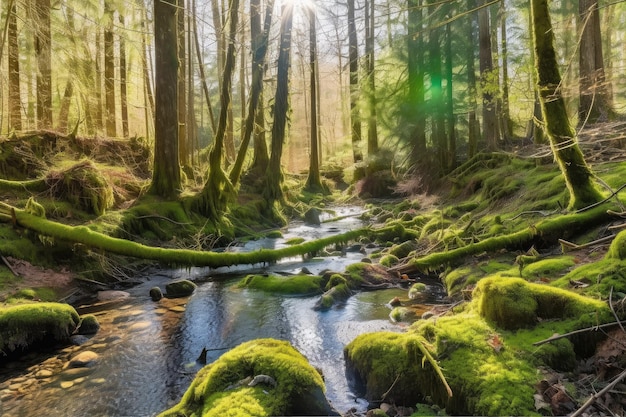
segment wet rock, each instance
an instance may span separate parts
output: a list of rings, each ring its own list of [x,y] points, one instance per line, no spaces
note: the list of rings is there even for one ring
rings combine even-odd
[[[305,224],[314,225],[321,225],[320,216],[321,213],[319,209],[313,207],[306,211],[304,215],[304,220]]]
[[[303,267],[301,270],[301,274],[312,275],[312,273],[307,267]]]
[[[174,306],[169,309],[169,310],[173,312],[181,313],[185,311],[186,310],[184,306]]]
[[[80,368],[70,368],[65,370],[59,374],[59,379],[63,381],[70,381],[81,377],[86,376],[93,372],[93,368],[82,367]]]
[[[394,297],[391,301],[390,299],[389,305],[393,307],[399,306],[401,305],[401,301],[399,297]]]
[[[149,292],[149,294],[152,300],[156,302],[157,301],[161,300],[163,297],[163,295],[161,289],[158,287],[152,287]]]
[[[80,335],[74,335],[70,337],[70,342],[74,345],[79,346],[89,341],[89,338],[85,337],[87,336],[82,335],[78,334]]]
[[[98,291],[97,297],[98,301],[118,301],[123,300],[131,296],[129,293],[124,291],[110,290],[104,291]]]
[[[43,369],[35,373],[35,377],[40,379],[43,378],[47,378],[52,376],[53,374],[53,372],[49,370],[45,369]]]
[[[131,325],[129,328],[130,330],[135,331],[142,330],[150,327],[151,325],[152,324],[148,321],[141,321]]]
[[[74,382],[72,381],[62,381],[60,384],[61,388],[66,389],[71,388],[74,384]]]
[[[86,367],[90,367],[96,364],[99,358],[98,354],[92,351],[87,350],[80,353],[73,357],[69,363],[69,367],[75,368]]]
[[[195,290],[198,286],[196,284],[188,280],[180,280],[166,284],[166,290],[167,296],[171,298],[184,297],[191,295]]]
[[[97,333],[100,328],[100,324],[95,316],[91,314],[81,316],[81,321],[79,325],[78,332],[79,335],[91,335]]]

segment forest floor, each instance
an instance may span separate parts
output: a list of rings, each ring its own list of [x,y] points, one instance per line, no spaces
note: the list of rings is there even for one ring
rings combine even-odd
[[[556,169],[550,164],[551,155],[549,147],[526,146],[515,150],[509,156],[516,164],[485,161],[474,170],[452,173],[440,196],[412,196],[384,201],[360,202],[379,214],[370,216],[370,222],[386,225],[391,215],[397,219],[411,217],[414,225],[419,223],[419,244],[410,257],[426,256],[430,251],[443,251],[460,241],[479,240],[495,234],[509,232],[541,221],[545,213],[556,211],[567,195]],[[62,170],[84,157],[87,149],[93,150],[88,156],[113,189],[111,205],[105,216],[109,222],[120,219],[125,210],[132,206],[145,188],[148,170],[143,161],[144,147],[108,141],[96,144],[86,139],[69,140],[49,132],[26,147],[16,141],[12,146],[20,149],[16,154],[21,164],[7,162],[3,167],[22,166],[24,177],[6,171],[2,177],[22,180],[44,175],[52,179]],[[37,238],[19,233],[7,225],[5,241],[0,240],[0,250],[5,265],[0,264],[0,303],[14,297],[50,301],[67,301],[78,300],[101,288],[78,273],[84,264],[75,264],[71,258],[66,262],[57,262],[60,258],[43,260],[49,251],[44,244],[35,252],[23,251],[26,256],[20,257],[20,250],[12,249],[9,239],[20,239],[25,236],[36,243]],[[536,388],[535,404],[537,412],[558,415],[572,413],[626,367],[626,332],[620,328],[605,332],[606,336],[593,355],[580,359],[574,370],[558,372],[546,367],[541,369],[543,376]],[[626,176],[622,172],[626,154],[616,145],[626,137],[626,123],[621,122],[585,130],[580,137],[583,150],[587,158],[604,182],[616,190]],[[37,198],[45,207],[50,219],[69,224],[83,224],[91,222],[99,216],[74,206],[71,199],[63,205],[64,194],[51,195],[38,191]],[[587,416],[626,415],[626,382],[621,381],[595,400],[594,408],[582,414]],[[566,255],[572,257],[577,268],[603,258],[611,242],[603,241],[583,248],[568,250]],[[483,268],[502,255],[501,251],[493,254],[483,254],[467,257],[457,268]],[[608,224],[602,224],[575,237],[576,244],[584,244],[608,233]],[[3,190],[3,202],[24,206],[29,194]],[[540,249],[542,259],[564,255],[562,246],[555,244]],[[531,175],[522,170],[531,170],[536,159],[548,160],[546,166],[537,168]],[[530,175],[546,177],[532,188]],[[395,242],[394,247],[415,239],[415,234]],[[546,283],[556,278],[539,275],[533,279]],[[589,282],[571,283],[571,289],[588,286]],[[125,154],[122,164],[115,156]],[[393,212],[399,206],[407,206],[400,212]],[[400,265],[409,258],[400,256]],[[457,297],[464,291],[456,287]],[[571,269],[557,272],[562,276]],[[56,170],[54,174],[45,174],[49,170]],[[168,246],[178,243],[170,239]],[[512,255],[525,255],[522,251]],[[467,289],[472,285],[468,278]]]

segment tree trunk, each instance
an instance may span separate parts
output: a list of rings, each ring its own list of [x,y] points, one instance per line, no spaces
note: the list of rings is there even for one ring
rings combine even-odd
[[[224,152],[224,144],[228,119],[228,112],[231,102],[232,79],[235,68],[235,44],[239,13],[239,0],[232,0],[230,4],[228,42],[220,91],[220,101],[222,106],[220,110],[217,129],[213,145],[209,154],[209,168],[208,177],[203,189],[197,198],[196,205],[200,213],[215,221],[219,220],[226,209],[228,200],[232,198],[234,191],[232,185],[222,169],[222,164]]]
[[[506,24],[507,15],[505,5],[505,0],[501,0],[499,13],[501,21],[500,23],[501,35],[501,59],[502,89],[501,112],[500,118],[502,125],[502,133],[505,140],[512,138],[513,134],[513,127],[510,115],[509,96],[508,54],[507,31],[507,22]]]
[[[442,84],[442,62],[440,44],[440,28],[434,28],[429,31],[429,43],[428,47],[431,91],[431,109],[432,130],[431,139],[436,151],[439,168],[444,172],[446,171],[447,149],[447,142],[445,132],[445,117],[444,102]],[[429,6],[429,13],[434,14],[439,7],[439,2],[435,0],[430,0],[434,5]]]
[[[262,100],[264,68],[265,66],[274,0],[268,0],[266,6],[264,24],[263,29],[261,29],[261,17],[260,10],[261,4],[260,0],[251,0],[250,5],[250,26],[252,58],[252,78],[250,95],[247,116],[243,127],[240,148],[235,162],[230,173],[230,179],[234,187],[239,182],[245,158],[251,137],[253,133],[255,125],[255,120],[260,119],[262,121],[264,117],[262,108],[259,108],[259,104]],[[256,160],[258,151],[263,152],[255,146],[255,158]],[[264,173],[267,167],[266,163],[259,172]],[[267,152],[267,148],[265,145],[265,160],[268,161]],[[263,146],[266,142],[263,138]]]
[[[39,129],[47,129],[52,127],[52,84],[51,61],[51,19],[50,15],[51,9],[50,0],[37,0],[35,3],[36,21],[35,30],[35,48],[37,59],[38,68],[36,80],[37,84],[37,120]]]
[[[186,76],[187,72],[186,34],[185,27],[185,0],[177,0],[177,29],[178,51],[178,60],[179,64],[178,71],[178,126],[179,148],[178,156],[180,165],[184,170],[188,170],[189,166],[189,157],[187,127],[187,80]]]
[[[9,5],[7,18],[8,22],[7,40],[8,44],[8,68],[9,124],[10,128],[18,131],[22,129],[21,106],[22,108],[20,89],[20,67],[18,41],[17,22],[17,7],[16,2],[12,0]]]
[[[365,46],[367,73],[368,95],[368,137],[367,141],[368,155],[371,156],[375,155],[378,151],[377,121],[376,104],[375,75],[375,54],[374,50],[375,24],[374,26],[375,18],[374,12],[375,0],[366,0],[365,5],[365,24],[366,28],[365,41]]]
[[[293,16],[293,5],[289,3],[282,6],[279,52],[277,64],[277,83],[274,104],[274,120],[272,128],[271,147],[271,154],[265,178],[265,188],[263,194],[267,201],[269,210],[272,210],[274,201],[283,201],[281,163],[283,144],[285,139],[285,135],[288,109],[289,77]]]
[[[119,41],[119,55],[120,77],[120,91],[121,113],[122,129],[124,138],[129,138],[129,133],[128,104],[127,97],[127,66],[126,47],[125,36],[120,34]],[[125,27],[125,20],[124,16],[121,12],[119,15],[119,22],[122,29]]]
[[[580,81],[579,125],[610,120],[613,116],[612,104],[609,100],[608,84],[605,77],[602,46],[602,40],[600,28],[600,18],[598,6],[598,0],[579,0],[579,13],[580,19],[579,24],[581,28],[579,60]]]
[[[479,38],[479,57],[481,80],[483,115],[483,132],[486,145],[488,150],[497,150],[499,141],[497,119],[497,105],[494,91],[497,91],[497,73],[494,73],[491,41],[489,7],[482,7],[478,12]],[[485,5],[487,1],[484,0],[482,4]]]
[[[104,74],[105,98],[106,130],[107,137],[113,137],[117,136],[116,127],[116,111],[115,88],[115,63],[113,25],[113,16],[114,12],[111,3],[112,0],[105,0],[104,5]]]
[[[535,50],[536,65],[538,77],[538,88],[546,127],[552,150],[563,175],[570,194],[569,209],[578,209],[601,200],[601,196],[592,183],[592,173],[585,161],[577,142],[577,139],[569,121],[561,91],[561,78],[553,45],[554,37],[547,2],[549,0],[531,0],[532,28]]]
[[[196,1],[192,0],[193,18],[193,31],[194,41],[200,76],[200,80],[203,90],[207,104],[209,115],[211,127],[211,131],[214,136],[217,128],[215,123],[215,119],[209,91],[206,79],[203,60],[202,59],[202,53],[199,40],[197,25]]]
[[[137,0],[141,9],[141,16],[140,20],[143,33],[141,37],[141,54],[143,81],[144,103],[145,109],[144,113],[146,126],[146,137],[150,138],[150,131],[149,120],[154,120],[155,110],[154,96],[152,90],[152,81],[150,75],[147,43],[146,38],[147,29],[145,23],[147,20],[147,12],[143,0]]]
[[[310,67],[310,104],[311,118],[310,141],[310,153],[309,172],[305,188],[311,192],[322,192],[323,190],[320,175],[320,164],[318,148],[319,138],[318,118],[317,77],[317,47],[316,24],[316,14],[313,7],[309,7],[308,13],[309,15],[309,47],[310,57],[309,61]]]
[[[468,39],[466,59],[469,109],[468,120],[468,158],[472,158],[476,154],[478,138],[480,135],[476,113],[477,101],[476,75],[475,68],[475,41],[474,24],[476,21],[475,14],[469,13],[467,20],[467,31]],[[471,12],[476,6],[476,0],[468,0],[468,8]]]
[[[446,78],[447,114],[448,136],[448,146],[447,169],[450,171],[455,168],[457,163],[456,150],[456,132],[454,108],[453,85],[453,67],[452,44],[452,35],[450,26],[450,22],[446,26],[446,37],[445,52],[446,58],[445,62]]]
[[[409,118],[411,125],[411,135],[410,139],[411,147],[411,162],[417,168],[425,158],[426,150],[426,142],[424,102],[424,52],[422,26],[423,13],[421,0],[409,0],[407,48],[408,52],[408,83],[409,103],[410,109],[409,114]]]
[[[363,156],[361,148],[361,142],[362,138],[360,113],[358,104],[359,100],[359,76],[358,74],[359,60],[357,34],[355,16],[355,0],[347,0],[348,12],[348,27],[349,49],[350,91],[350,108],[351,136],[353,156],[354,163],[357,164],[363,160]],[[364,175],[363,170],[355,169],[355,179],[358,179]]]
[[[94,103],[95,101],[94,122],[94,130],[96,134],[102,133],[104,125],[102,95],[102,69],[101,62],[102,58],[101,37],[101,31],[99,27],[96,27],[95,44],[94,77],[95,87],[94,92],[95,98]]]
[[[161,0],[154,3],[155,63],[155,135],[154,162],[151,192],[165,198],[173,198],[181,192],[181,174],[178,159],[178,152],[177,73],[178,68],[176,0]]]

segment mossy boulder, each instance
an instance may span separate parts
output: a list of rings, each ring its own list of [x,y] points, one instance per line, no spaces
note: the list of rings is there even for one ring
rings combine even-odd
[[[80,322],[78,330],[78,334],[85,335],[89,335],[97,333],[100,328],[100,325],[96,317],[92,314],[89,314],[82,316]]]
[[[191,295],[195,290],[198,286],[196,284],[188,280],[179,280],[166,284],[166,293],[169,298],[173,298],[184,297]]]
[[[67,304],[47,302],[14,305],[6,307],[0,309],[0,352],[8,353],[20,350],[24,351],[36,347],[39,342],[47,344],[67,341],[78,325],[80,320],[79,315],[73,307]]]
[[[270,293],[278,294],[297,295],[302,296],[319,294],[323,292],[321,287],[322,283],[322,276],[300,274],[289,276],[267,275],[248,275],[239,282],[238,286],[241,288],[246,288],[258,290]]]
[[[579,295],[570,291],[541,284],[531,283],[519,278],[493,276],[484,279],[479,282],[474,292],[474,296],[477,300],[480,315],[501,328],[511,330],[532,326],[542,319],[572,318],[595,317],[608,314],[608,307],[604,302]]]
[[[163,297],[162,291],[161,290],[158,286],[154,286],[156,287],[152,287],[149,291],[149,294],[152,300],[156,302],[157,301],[161,300]]]
[[[199,371],[179,404],[161,414],[160,417],[180,416],[197,417],[225,416],[246,417],[284,415],[338,415],[325,398],[325,387],[322,377],[308,362],[305,357],[287,342],[271,339],[257,339],[239,345]],[[267,382],[254,385],[254,380],[262,380]]]

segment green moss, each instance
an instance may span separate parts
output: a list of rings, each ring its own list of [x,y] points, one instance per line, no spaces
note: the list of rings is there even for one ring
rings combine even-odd
[[[238,287],[259,290],[270,293],[296,295],[306,295],[321,294],[322,277],[314,275],[303,275],[283,276],[271,275],[267,276],[263,275],[248,275],[239,282]]]
[[[620,232],[614,239],[611,244],[607,253],[606,257],[610,259],[617,259],[626,260],[626,230]]]
[[[548,319],[590,316],[608,318],[608,308],[606,304],[600,301],[592,299],[561,289],[539,284],[529,283],[520,278],[507,278],[496,276],[483,279],[479,282],[474,293],[479,313],[488,320],[496,324],[503,329],[517,329],[534,325],[540,319]]]
[[[522,277],[527,278],[534,278],[532,279],[547,277],[553,277],[567,270],[575,265],[574,258],[570,256],[564,256],[556,258],[545,259],[525,265],[522,270]]]
[[[282,238],[283,236],[282,232],[279,230],[273,230],[269,232],[266,235],[267,238],[275,239]]]
[[[535,354],[542,363],[558,371],[572,371],[575,367],[577,363],[576,356],[573,343],[567,339],[563,338],[542,345],[536,350]]]
[[[590,296],[601,297],[607,298],[612,288],[614,293],[621,293],[626,294],[626,261],[608,257],[595,262],[578,267],[553,283],[553,285],[563,288],[571,288],[573,283],[578,283],[574,286],[582,286],[577,291]]]
[[[11,303],[14,302],[18,302],[21,300],[50,301],[54,301],[58,299],[58,298],[54,289],[47,287],[38,287],[36,288],[27,288],[21,289],[7,298],[7,302]]]
[[[218,360],[200,370],[178,405],[164,412],[159,416],[195,416],[199,417],[224,416],[260,416],[309,414],[330,415],[332,411],[323,394],[325,389],[321,375],[308,363],[306,359],[287,342],[270,339],[259,339],[242,344],[221,356]],[[268,375],[276,382],[275,386],[262,384],[253,387],[238,382],[259,375]]]
[[[305,240],[304,238],[300,237],[292,237],[294,238],[287,239],[285,242],[286,245],[296,245],[304,242]]]
[[[399,260],[397,256],[390,254],[381,257],[379,261],[380,264],[386,267],[391,267],[395,265],[399,262]]]
[[[422,293],[426,290],[426,285],[423,283],[414,283],[410,288],[408,294],[409,299],[414,299],[418,297]]]
[[[68,339],[79,323],[79,316],[74,308],[68,304],[42,302],[15,305],[0,309],[0,351],[9,352],[19,349],[25,350],[40,342],[50,338],[54,341],[63,341]]]
[[[194,292],[197,287],[197,285],[191,281],[183,279],[168,283],[165,288],[167,296],[171,298],[181,297],[185,297],[190,295]]]
[[[389,254],[397,257],[398,258],[402,258],[406,257],[419,246],[417,244],[414,240],[409,240],[393,246],[389,251]]]

